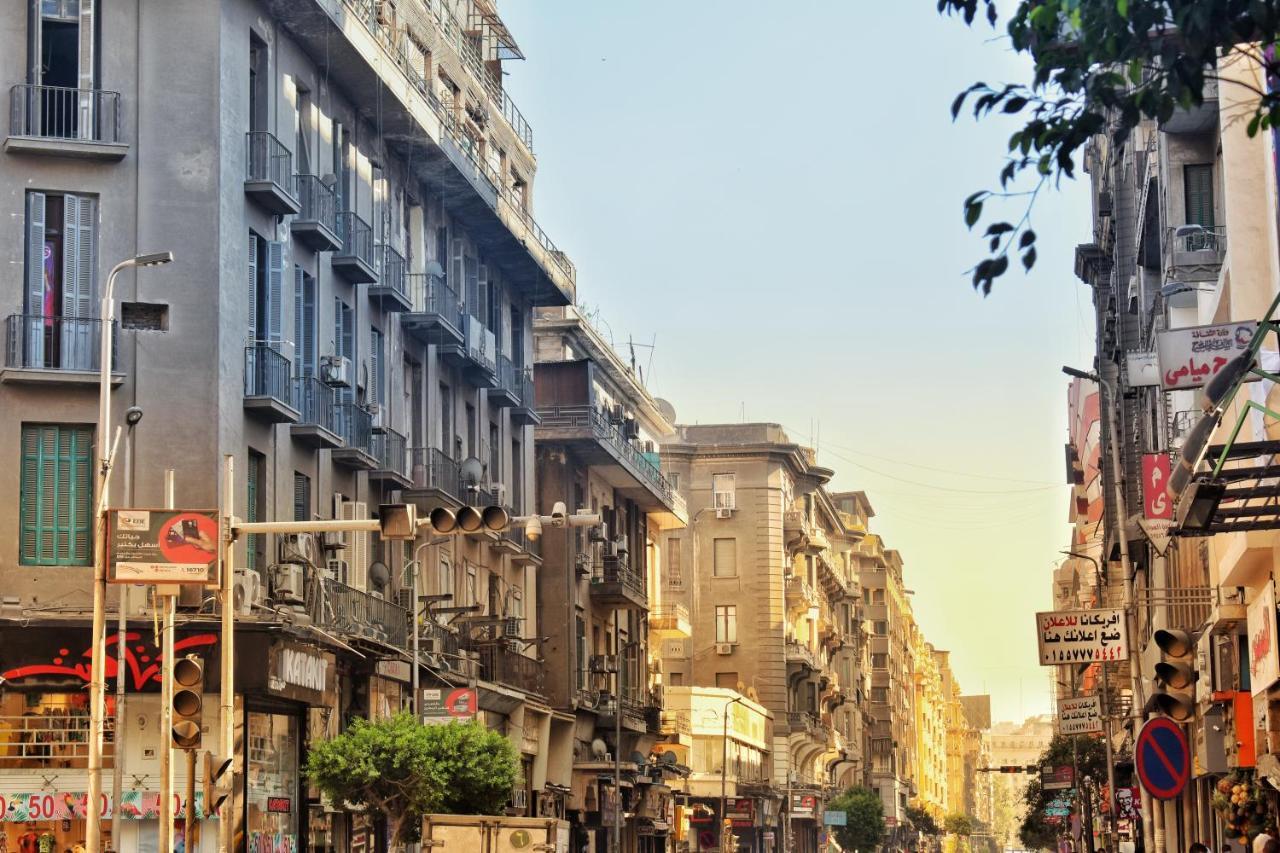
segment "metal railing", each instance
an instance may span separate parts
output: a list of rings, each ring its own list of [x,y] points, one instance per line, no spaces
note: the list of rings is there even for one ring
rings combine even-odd
[[[491,342],[496,346],[496,337],[488,332],[483,323],[473,315],[467,315],[464,319],[465,327],[465,346],[468,358],[480,365],[490,372],[496,371],[496,352],[490,352]]]
[[[409,452],[410,456],[410,477],[414,489],[421,490],[432,489],[441,491],[457,499],[461,497],[460,471],[458,462],[450,458],[441,450],[434,448],[411,448]]]
[[[403,256],[389,244],[381,243],[375,246],[376,269],[379,275],[379,285],[388,288],[407,299],[405,261]]]
[[[337,214],[338,233],[342,246],[335,256],[356,258],[376,270],[374,253],[373,234],[371,226],[353,211],[342,211]]]
[[[501,534],[503,539],[510,541],[526,553],[536,556],[541,556],[541,539],[530,538],[523,527],[518,525],[512,525]],[[519,514],[513,511],[512,516]]]
[[[659,621],[676,621],[683,620],[688,622],[690,618],[689,610],[684,604],[678,603],[667,603],[654,606],[649,612],[650,622]]]
[[[271,182],[288,191],[293,185],[292,176],[292,153],[272,133],[264,131],[251,131],[246,134],[246,181]]]
[[[368,409],[354,402],[340,402],[334,408],[337,434],[343,438],[348,448],[370,450],[372,431],[372,414]]]
[[[337,435],[339,431],[334,389],[313,376],[295,376],[292,381],[292,405],[300,411],[299,425],[315,425]]]
[[[371,435],[370,452],[373,457],[378,460],[378,470],[391,472],[404,476],[408,475],[408,463],[407,440],[405,436],[394,430],[387,429],[381,432],[375,432]]]
[[[518,371],[510,358],[499,353],[496,357],[496,371],[499,388],[510,393],[518,398],[522,389],[518,378]]]
[[[5,327],[6,337],[5,366],[11,368],[75,371],[98,371],[100,366],[101,320],[97,318],[82,318],[51,316],[32,314],[14,314],[7,317]],[[115,338],[113,338],[112,367],[116,366]]]
[[[120,139],[120,94],[111,91],[27,84],[17,84],[10,88],[10,135],[50,139],[77,140],[106,143],[118,143]]]
[[[644,575],[633,569],[627,559],[619,556],[604,556],[592,566],[591,585],[617,583],[641,597],[647,597]]]
[[[786,659],[789,661],[799,661],[806,664],[811,668],[815,670],[819,668],[819,662],[812,650],[805,645],[796,641],[786,641]]]
[[[508,123],[531,153],[533,149],[532,128],[519,110],[514,102],[504,89],[502,93],[502,114]]]
[[[613,447],[663,498],[670,505],[683,506],[684,501],[661,472],[632,441],[628,440],[617,426],[599,409],[589,406],[539,407],[537,412],[545,428],[589,428],[597,438]]]
[[[814,732],[819,728],[820,724],[818,717],[810,712],[802,711],[788,711],[787,716],[788,726],[794,731]]]
[[[536,399],[535,395],[534,376],[533,368],[527,367],[520,370],[517,378],[518,386],[517,395],[520,399],[522,407],[533,407]]]
[[[457,329],[463,332],[462,319],[462,305],[456,292],[449,288],[443,276],[439,276],[422,273],[409,274],[407,288],[412,313],[437,315]]]
[[[322,595],[312,596],[308,602],[308,615],[320,627],[348,637],[359,637],[382,642],[400,649],[407,648],[409,617],[408,611],[391,602],[331,579],[323,579]]]
[[[1173,251],[1179,253],[1206,252],[1213,253],[1220,257],[1224,256],[1227,245],[1227,235],[1224,226],[1183,225],[1171,228],[1169,239]]]
[[[276,345],[257,343],[245,347],[244,390],[245,397],[269,397],[291,405],[291,361],[278,350]]]
[[[511,686],[526,692],[541,694],[545,693],[545,671],[541,662],[512,649],[506,645],[505,641],[475,646],[479,655],[482,679]]]
[[[40,713],[17,716],[0,716],[0,771],[19,769],[87,769],[90,726],[90,720],[86,707],[84,711],[71,708],[48,709]],[[104,767],[110,767],[114,749],[114,734],[113,721],[109,715],[106,721],[107,729],[103,747]]]
[[[338,234],[337,203],[335,190],[327,185],[317,176],[313,175],[296,174],[294,178],[294,193],[300,204],[301,209],[294,221],[315,221]]]

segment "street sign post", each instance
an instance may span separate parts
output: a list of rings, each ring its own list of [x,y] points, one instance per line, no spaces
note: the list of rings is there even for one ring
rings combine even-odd
[[[1181,794],[1189,778],[1190,769],[1188,740],[1181,727],[1168,718],[1158,717],[1148,721],[1139,732],[1134,751],[1135,769],[1142,787],[1153,797],[1163,800],[1175,799]]]
[[[1054,666],[1065,664],[1123,660],[1128,657],[1126,621],[1122,609],[1092,609],[1036,613],[1037,637],[1041,665]]]

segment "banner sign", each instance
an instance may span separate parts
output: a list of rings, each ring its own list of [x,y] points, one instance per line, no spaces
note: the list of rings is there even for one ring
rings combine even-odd
[[[87,794],[66,792],[0,793],[0,822],[14,822],[21,823],[37,821],[80,820],[87,818]],[[159,818],[159,792],[127,791],[121,794],[120,817],[131,820],[154,820]],[[111,818],[112,814],[110,795],[103,794],[101,800],[100,818]],[[204,819],[203,792],[196,792],[195,811],[198,818]],[[185,799],[176,793],[174,799],[174,815],[185,814]]]
[[[823,818],[823,823],[827,826],[847,826],[847,811],[825,811]]]
[[[1274,582],[1268,581],[1247,609],[1247,625],[1251,689],[1253,696],[1265,692],[1280,676],[1280,656],[1277,652],[1277,615]]]
[[[734,827],[751,827],[754,823],[754,801],[749,798],[727,798],[725,805],[725,818],[729,819]]]
[[[812,795],[793,794],[790,813],[794,817],[812,817],[816,814],[817,806],[816,797]]]
[[[1074,777],[1073,768],[1069,766],[1054,767],[1046,765],[1041,767],[1041,787],[1044,791],[1069,789],[1073,787]]]
[[[1103,729],[1100,696],[1095,695],[1082,697],[1059,699],[1058,705],[1059,733],[1065,735],[1101,733]]]
[[[108,580],[113,583],[160,584],[200,584],[215,583],[219,528],[215,511],[122,509],[108,510],[108,537],[107,544]]]
[[[1167,486],[1170,475],[1170,457],[1164,453],[1149,453],[1142,456],[1143,490],[1143,516],[1148,519],[1173,519],[1172,503],[1167,493]]]
[[[1036,613],[1037,637],[1041,665],[1054,665],[1121,660],[1128,657],[1126,626],[1123,611],[1119,609],[1095,609]]]
[[[475,688],[459,688],[451,689],[429,688],[422,690],[422,699],[421,706],[424,723],[445,723],[456,720],[465,722],[474,718],[478,711],[478,694]]]
[[[1197,388],[1206,384],[1233,358],[1248,347],[1257,328],[1257,321],[1250,321],[1167,330],[1158,333],[1157,352],[1162,384],[1165,391]]]

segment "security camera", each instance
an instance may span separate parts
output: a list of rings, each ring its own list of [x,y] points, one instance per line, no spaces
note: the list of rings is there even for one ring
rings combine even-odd
[[[565,524],[567,513],[567,509],[566,504],[562,501],[558,501],[554,503],[551,514],[552,524],[555,526],[560,527]]]
[[[131,406],[126,411],[125,415],[126,423],[130,426],[136,426],[142,419],[144,414],[143,409],[137,406]]]
[[[525,536],[532,541],[536,541],[542,535],[542,526],[540,518],[535,515],[528,517],[525,527]]]

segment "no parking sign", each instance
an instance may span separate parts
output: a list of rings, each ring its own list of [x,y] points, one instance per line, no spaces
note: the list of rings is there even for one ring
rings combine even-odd
[[[1188,742],[1182,728],[1169,719],[1160,717],[1147,721],[1139,734],[1135,747],[1135,768],[1140,782],[1150,795],[1160,800],[1170,800],[1179,796],[1187,783],[1190,771]]]

